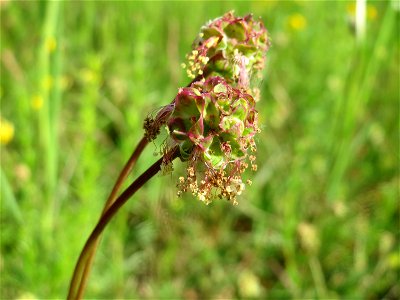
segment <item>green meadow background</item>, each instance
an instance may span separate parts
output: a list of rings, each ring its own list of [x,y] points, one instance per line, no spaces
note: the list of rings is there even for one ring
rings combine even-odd
[[[106,230],[96,258],[86,293],[87,298],[166,299],[398,299],[400,295],[398,281],[400,268],[399,248],[399,7],[395,1],[368,1],[365,39],[355,35],[355,2],[248,1],[244,2],[157,2],[79,1],[59,2],[1,1],[1,83],[1,214],[0,299],[45,299],[66,297],[72,271],[84,243],[99,217],[103,204],[119,172],[143,134],[142,123],[144,118],[172,100],[178,89],[190,82],[180,66],[202,24],[232,9],[239,15],[250,13],[263,19],[272,40],[264,79],[260,84],[262,98],[258,105],[262,130],[258,137],[257,171],[253,176],[253,185],[247,188],[236,207],[220,199],[207,207],[190,195],[177,199],[175,185],[186,166],[177,160],[173,175],[155,176],[124,206]],[[147,147],[130,178],[129,183],[155,160],[162,138]]]

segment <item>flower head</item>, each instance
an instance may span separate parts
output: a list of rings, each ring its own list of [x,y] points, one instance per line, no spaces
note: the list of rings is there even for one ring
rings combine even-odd
[[[254,135],[259,132],[258,121],[258,113],[254,107],[260,91],[251,84],[253,76],[260,77],[264,65],[266,53],[269,47],[269,39],[266,30],[261,21],[254,21],[252,16],[236,17],[230,12],[202,27],[199,35],[193,44],[191,53],[187,56],[188,64],[183,64],[193,81],[188,87],[180,88],[173,102],[160,110],[155,118],[146,118],[144,125],[145,135],[148,141],[154,140],[160,132],[160,127],[166,125],[170,137],[164,145],[163,153],[169,153],[167,148],[179,146],[180,158],[188,163],[186,177],[179,177],[178,195],[188,191],[207,204],[215,198],[225,198],[236,204],[236,196],[241,194],[245,187],[242,175],[249,166],[253,171],[257,171]],[[173,169],[169,166],[170,161],[167,157],[161,170],[168,172]],[[252,181],[248,179],[245,184],[251,185]]]
[[[10,143],[14,136],[14,125],[10,122],[0,117],[0,143],[6,145],[9,143]]]
[[[194,81],[204,81],[208,78],[213,77],[220,77],[224,78],[225,82],[233,87],[243,90],[250,94],[256,102],[258,101],[260,93],[259,88],[251,85],[251,79],[255,77],[261,77],[261,72],[264,67],[265,61],[266,53],[270,45],[268,34],[262,22],[253,20],[252,14],[244,17],[235,17],[233,12],[228,12],[221,17],[209,22],[201,28],[198,38],[193,42],[191,54],[187,54],[188,64],[182,63],[182,67],[187,68],[187,74]],[[154,140],[160,132],[160,128],[165,125],[175,106],[174,102],[162,109],[155,118],[149,117],[145,119],[144,126],[146,138],[150,141]],[[194,93],[192,87],[183,91],[182,97],[186,94],[190,95]]]
[[[257,114],[253,97],[249,94],[228,84],[226,80],[221,77],[211,77],[206,80],[194,82],[190,87],[180,89],[175,99],[175,108],[168,121],[168,128],[173,142],[179,145],[182,160],[188,161],[187,177],[180,180],[179,187],[181,193],[189,190],[202,201],[209,204],[214,197],[226,198],[236,204],[236,195],[240,195],[245,187],[242,178],[242,173],[251,165],[256,168],[254,155],[249,155],[248,151],[255,151],[254,135],[259,131]]]
[[[307,21],[305,17],[301,14],[299,13],[295,13],[289,17],[288,22],[291,28],[296,31],[301,31],[305,29],[307,25]]]
[[[264,68],[265,56],[270,44],[267,32],[262,22],[253,20],[252,14],[244,17],[235,17],[233,12],[229,12],[222,16],[212,21],[202,27],[199,35],[192,45],[192,52],[187,55],[188,62],[187,69],[188,76],[193,79],[199,76],[209,77],[212,76],[220,76],[226,79],[227,82],[237,87],[247,89],[251,88],[251,78],[254,76],[261,76],[260,71]]]

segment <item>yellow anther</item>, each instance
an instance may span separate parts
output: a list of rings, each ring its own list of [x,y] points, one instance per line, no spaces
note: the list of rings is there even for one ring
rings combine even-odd
[[[193,177],[195,175],[194,168],[193,167],[189,167],[187,170],[188,173],[190,177]]]

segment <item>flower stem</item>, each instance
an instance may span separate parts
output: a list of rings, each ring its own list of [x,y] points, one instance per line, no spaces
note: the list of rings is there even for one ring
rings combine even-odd
[[[94,258],[97,247],[100,241],[98,237],[93,243],[93,244],[86,255],[84,259],[77,260],[80,266],[76,265],[75,269],[71,283],[69,295],[71,295],[71,291],[77,290],[76,295],[78,296],[75,298],[80,298],[84,291],[86,287],[87,282]],[[103,217],[107,211],[112,205],[123,183],[131,171],[137,160],[149,142],[144,136],[137,146],[121,172],[103,208],[102,212],[101,217]],[[202,76],[198,75],[197,77],[190,82],[187,86],[188,87],[194,82],[201,79]],[[207,76],[210,71],[206,68],[203,76]],[[78,272],[83,274],[79,276]]]
[[[118,211],[136,191],[140,189],[144,184],[160,171],[162,164],[166,156],[170,162],[179,156],[179,151],[178,146],[172,149],[150,167],[131,184],[111,205],[105,212],[100,219],[86,242],[84,247],[78,259],[71,282],[67,299],[81,299],[84,291],[84,286],[83,284],[82,289],[76,290],[76,286],[79,279],[78,277],[81,272],[85,262],[89,257],[96,245],[99,237],[108,223]]]
[[[122,184],[125,180],[135,164],[138,158],[148,143],[147,139],[143,137],[140,141],[126,164],[120,174],[114,186],[112,191],[109,196],[104,206],[102,213],[103,216],[105,213],[112,204],[113,203]]]
[[[131,171],[137,160],[140,155],[148,143],[147,138],[143,137],[138,144],[136,148],[122,170],[104,206],[101,216],[103,216],[105,213],[113,203],[116,198],[119,191],[123,183]],[[90,250],[88,254],[86,262],[81,278],[78,289],[77,295],[82,294],[86,286],[89,275],[93,262],[96,250],[100,241],[100,238],[97,238],[93,246]]]

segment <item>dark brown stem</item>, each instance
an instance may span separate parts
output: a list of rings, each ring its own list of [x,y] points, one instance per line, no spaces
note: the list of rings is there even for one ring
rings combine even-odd
[[[84,247],[78,259],[71,282],[69,292],[67,298],[70,300],[81,299],[83,295],[83,289],[79,293],[74,288],[78,279],[78,275],[81,273],[81,269],[83,266],[83,262],[87,259],[90,252],[94,247],[99,237],[108,223],[118,211],[136,191],[140,189],[146,182],[159,172],[165,156],[170,162],[179,156],[179,148],[175,147],[162,158],[157,161],[132,183],[115,201],[106,211],[102,216],[86,242]]]
[[[131,171],[137,160],[140,155],[148,143],[148,141],[144,136],[140,141],[136,148],[122,170],[108,198],[103,208],[101,216],[103,216],[108,209],[113,203],[116,198],[119,191],[123,183]],[[90,270],[92,266],[96,250],[101,239],[97,239],[94,244],[92,249],[88,252],[88,258],[85,264],[78,289],[77,295],[82,294],[86,287],[87,282],[89,277]]]
[[[112,204],[118,193],[122,184],[125,180],[129,173],[130,173],[138,158],[148,143],[148,140],[144,137],[143,137],[138,144],[135,150],[132,154],[128,161],[121,172],[116,182],[112,191],[109,196],[103,209],[102,214],[103,215]]]

